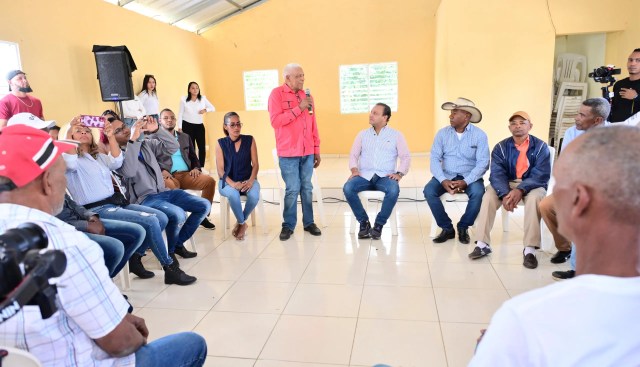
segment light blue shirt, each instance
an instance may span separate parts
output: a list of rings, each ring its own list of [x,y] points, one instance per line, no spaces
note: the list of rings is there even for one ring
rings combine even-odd
[[[96,202],[111,197],[114,193],[113,184],[111,178],[111,171],[120,168],[124,160],[124,154],[122,154],[115,158],[110,155],[99,153],[96,160],[89,154],[76,155],[62,153],[67,166],[66,174],[67,180],[67,187],[72,197],[78,204],[83,205]]]
[[[373,127],[362,131],[358,134],[354,142],[350,155],[350,168],[357,167],[360,172],[360,176],[370,181],[374,175],[381,177],[398,172],[407,174],[410,166],[410,153],[405,139],[402,133],[385,125],[377,135]],[[396,163],[399,157],[400,163],[396,170]]]
[[[566,130],[562,141],[561,148],[560,152],[564,151],[567,145],[578,137],[586,132],[586,130],[578,130],[575,125]],[[596,127],[600,126],[604,127],[613,125],[608,121],[604,121],[601,125],[594,126]]]
[[[441,129],[437,132],[431,151],[430,160],[431,174],[440,182],[461,175],[467,184],[471,184],[481,178],[485,174],[489,167],[490,155],[487,134],[480,129],[472,124],[468,124],[460,138],[453,127],[449,126]]]
[[[171,156],[172,162],[171,173],[173,173],[177,171],[180,172],[184,172],[189,171],[189,167],[186,163],[182,155],[182,153],[181,149],[179,149]],[[176,135],[176,139],[177,141],[177,137]]]

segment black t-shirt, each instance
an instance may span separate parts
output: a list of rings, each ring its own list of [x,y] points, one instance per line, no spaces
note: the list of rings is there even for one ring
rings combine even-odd
[[[636,98],[633,100],[622,98],[619,93],[621,88],[630,88],[640,93],[640,80],[631,81],[628,77],[615,83],[613,87],[614,96],[612,100],[611,110],[609,118],[609,122],[618,122],[623,121],[640,111],[640,98]]]

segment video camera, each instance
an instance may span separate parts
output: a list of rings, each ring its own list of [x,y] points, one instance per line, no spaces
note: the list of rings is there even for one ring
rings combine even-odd
[[[57,310],[56,301],[57,287],[49,283],[49,279],[58,277],[64,273],[67,263],[65,254],[59,250],[41,250],[47,248],[48,238],[43,229],[32,223],[24,223],[17,227],[6,231],[0,238],[0,323],[4,322],[19,312],[24,305],[39,305],[41,316],[45,319],[51,317]]]
[[[606,66],[602,66],[597,68],[593,70],[593,72],[588,74],[589,77],[594,79],[595,81],[603,84],[608,83],[612,84],[617,80],[612,76],[621,74],[621,69],[619,68],[616,69],[614,65],[608,65]]]

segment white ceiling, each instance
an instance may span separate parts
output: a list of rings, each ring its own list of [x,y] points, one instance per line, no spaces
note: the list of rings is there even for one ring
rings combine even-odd
[[[173,25],[188,31],[201,34],[214,25],[229,17],[240,13],[247,9],[258,5],[268,0],[104,0],[110,3],[138,13],[156,20]]]

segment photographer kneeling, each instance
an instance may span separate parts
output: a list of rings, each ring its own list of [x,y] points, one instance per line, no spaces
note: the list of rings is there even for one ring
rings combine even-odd
[[[44,365],[67,366],[177,366],[202,366],[206,357],[206,343],[202,337],[190,332],[171,335],[147,344],[148,331],[143,319],[127,313],[129,305],[109,278],[100,247],[81,232],[54,217],[63,207],[66,184],[64,159],[60,159],[61,153],[76,148],[73,144],[52,140],[47,133],[24,125],[5,127],[0,133],[0,234],[25,222],[35,222],[45,231],[49,240],[49,248],[63,250],[67,258],[67,268],[57,281],[59,310],[49,318],[43,319],[37,306],[26,306],[16,315],[0,324],[0,345],[12,346],[29,351]]]

